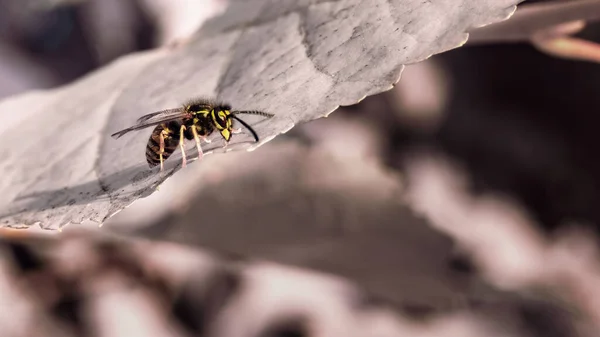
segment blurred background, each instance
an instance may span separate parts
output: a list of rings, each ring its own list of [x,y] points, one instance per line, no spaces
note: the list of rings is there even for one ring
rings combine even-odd
[[[160,192],[139,201],[106,222],[102,230],[208,248],[229,254],[251,255],[349,277],[373,293],[414,314],[480,307],[499,316],[500,307],[521,308],[523,324],[540,330],[529,335],[569,336],[578,334],[556,327],[567,314],[551,306],[531,304],[530,299],[516,301],[504,291],[521,294],[542,285],[561,295],[540,296],[545,300],[563,296],[600,327],[600,278],[597,269],[597,240],[600,228],[600,162],[598,143],[600,64],[591,61],[557,58],[526,42],[465,46],[406,67],[400,82],[391,90],[338,110],[329,117],[300,125],[254,152],[207,156],[204,165],[193,164],[165,183]],[[225,10],[226,0],[0,0],[0,99],[32,90],[53,88],[71,82],[127,53],[182,44],[206,19]],[[600,24],[589,22],[575,37],[600,43]],[[543,2],[526,0],[523,5]]]

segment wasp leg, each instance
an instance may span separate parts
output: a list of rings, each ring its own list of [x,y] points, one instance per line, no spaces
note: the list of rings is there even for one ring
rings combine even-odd
[[[211,142],[212,141],[205,136],[204,136],[200,138],[202,138],[202,139],[205,143],[210,144]]]
[[[186,158],[184,142],[184,132],[186,129],[185,125],[181,125],[180,130],[180,138],[179,145],[181,150],[182,156],[182,168],[185,168],[186,166],[187,158]]]
[[[236,128],[238,129],[231,129],[231,133],[234,134],[238,134],[242,132],[242,129],[240,128]]]
[[[201,148],[200,139],[199,134],[198,136],[197,130],[195,126],[192,127],[192,132],[195,140],[198,153],[198,160],[200,160],[203,156],[203,152]],[[203,137],[205,141],[207,140],[205,139],[207,138]]]
[[[160,171],[163,172],[163,164],[164,160],[163,159],[163,155],[165,147],[165,132],[164,130],[160,133],[159,138],[159,144],[160,148],[159,149],[160,167]]]

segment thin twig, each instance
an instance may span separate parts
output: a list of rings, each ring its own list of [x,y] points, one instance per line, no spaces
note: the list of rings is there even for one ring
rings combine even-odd
[[[532,36],[537,33],[561,24],[576,21],[584,21],[588,22],[600,19],[600,0],[576,0],[572,1],[558,0],[553,2],[528,5],[521,6],[511,18],[505,21],[480,28],[471,31],[467,45],[495,44],[500,43],[509,43],[531,41]]]

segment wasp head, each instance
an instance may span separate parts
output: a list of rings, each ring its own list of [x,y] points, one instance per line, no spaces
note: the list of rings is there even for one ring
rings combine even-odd
[[[225,108],[216,108],[211,111],[211,116],[215,125],[224,139],[228,142],[230,139],[232,134],[232,130],[231,111]]]

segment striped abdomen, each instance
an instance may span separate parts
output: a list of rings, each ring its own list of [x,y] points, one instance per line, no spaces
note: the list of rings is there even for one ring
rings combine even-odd
[[[156,126],[151,135],[147,144],[146,153],[147,162],[151,168],[160,164],[160,136],[163,132],[164,142],[163,162],[164,161],[169,158],[176,150],[179,144],[179,135],[181,123],[182,122],[172,121],[168,123]]]

